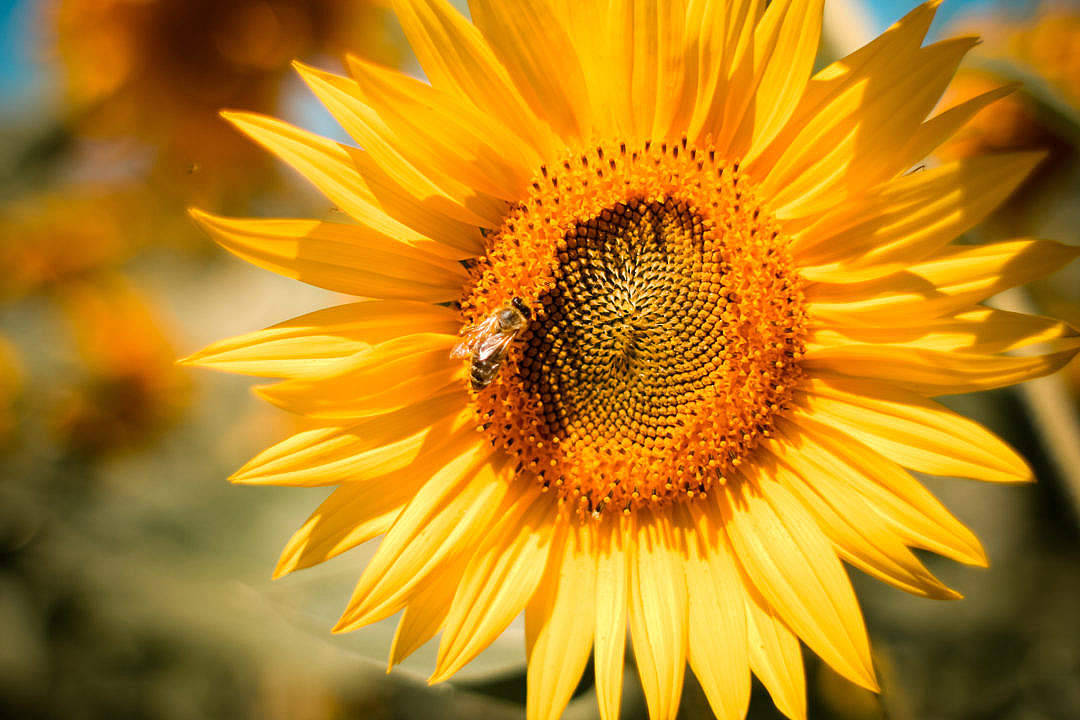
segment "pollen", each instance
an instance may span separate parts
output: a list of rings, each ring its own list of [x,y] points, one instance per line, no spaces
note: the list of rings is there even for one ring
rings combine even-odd
[[[520,468],[584,516],[693,499],[722,483],[771,431],[801,375],[806,319],[803,289],[788,249],[789,241],[735,163],[726,163],[709,148],[697,149],[686,144],[604,144],[539,170],[527,199],[511,211],[502,227],[487,237],[487,252],[474,266],[461,305],[464,323],[475,324],[518,297],[532,313],[490,385],[473,393],[480,426],[493,443],[516,458]]]

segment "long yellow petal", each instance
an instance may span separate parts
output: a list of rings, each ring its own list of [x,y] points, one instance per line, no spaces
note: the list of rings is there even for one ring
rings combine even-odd
[[[596,137],[611,137],[616,131],[617,125],[615,119],[616,111],[611,102],[614,90],[609,69],[611,65],[610,48],[607,42],[597,38],[606,38],[607,26],[611,16],[605,3],[583,3],[576,0],[549,0],[548,4],[557,17],[557,22],[565,28],[581,68],[591,112],[588,120]]]
[[[916,595],[938,599],[957,599],[962,596],[948,588],[932,575],[905,545],[903,540],[860,494],[854,492],[837,474],[847,469],[788,422],[780,422],[777,427],[780,436],[766,446],[767,453],[777,458],[781,464],[774,466],[764,458],[765,472],[790,490],[818,520],[819,526],[832,541],[842,559],[876,578]]]
[[[463,453],[475,442],[475,435],[468,426],[459,426],[439,443],[417,457],[412,465],[385,469],[383,473],[375,472],[353,479],[333,492],[315,511],[289,541],[282,553],[274,573],[275,578],[298,569],[315,565],[386,532],[404,506],[416,493],[427,479]],[[450,433],[449,428],[441,428],[445,432]]]
[[[788,121],[798,105],[811,74],[821,35],[824,0],[793,0],[785,2],[779,0],[771,3],[755,32],[753,54],[756,80],[753,86],[746,88],[750,93],[745,109],[736,126],[732,115],[732,136],[727,150],[732,157],[752,158],[772,141]],[[725,138],[722,130],[717,145],[725,148]]]
[[[948,317],[931,319],[919,317],[909,317],[910,325],[902,327],[843,327],[823,325],[812,326],[812,331],[807,343],[808,350],[853,344],[901,345],[939,351],[955,351],[979,354],[995,354],[1052,341],[1077,337],[1080,333],[1066,323],[1052,318],[1029,315],[980,306]]]
[[[657,4],[654,28],[657,38],[656,56],[648,60],[656,73],[656,95],[654,111],[652,115],[651,138],[677,141],[685,132],[685,120],[692,112],[690,104],[694,71],[687,68],[686,46],[687,0],[661,0]]]
[[[1005,443],[980,425],[959,415],[932,401],[905,389],[869,380],[839,379],[815,379],[807,382],[797,396],[798,403],[808,415],[841,430],[885,456],[908,468],[925,473],[1001,482],[1027,482],[1032,480],[1032,474],[1024,459]]]
[[[686,128],[687,137],[697,145],[701,126],[709,116],[720,111],[726,88],[727,66],[725,62],[726,36],[729,8],[726,3],[703,0],[688,0],[684,46],[684,59],[686,76],[683,92],[687,115],[680,117],[681,125]],[[716,110],[712,105],[715,99],[717,103]]]
[[[791,720],[807,720],[807,706],[804,668],[799,640],[776,613],[752,587],[748,587],[746,594],[747,629],[750,667],[770,694],[776,707]]]
[[[276,119],[253,113],[229,111],[221,113],[224,118],[301,174],[338,207],[362,225],[378,233],[439,256],[454,259],[460,259],[470,254],[426,236],[389,215],[383,207],[378,197],[357,169],[349,148]]]
[[[540,165],[540,156],[522,143],[510,130],[457,97],[401,73],[351,55],[350,68],[366,101],[393,133],[397,150],[423,173],[430,169],[495,197],[516,201],[522,197],[529,181]]]
[[[895,179],[867,195],[826,214],[820,219],[794,236],[792,251],[801,267],[799,272],[808,280],[822,282],[857,282],[893,273],[924,259],[979,223],[1014,191],[1044,156],[1040,153],[1014,153],[971,158]]]
[[[857,493],[879,513],[909,545],[929,550],[966,564],[985,567],[988,562],[985,552],[974,533],[953,516],[938,500],[909,473],[899,466],[840,430],[801,413],[795,419],[803,435],[810,438],[829,457],[824,460],[840,480],[847,484],[849,491]]]
[[[758,153],[746,158],[747,167],[758,177],[764,177],[808,123],[830,113],[829,108],[852,88],[863,83],[870,78],[892,77],[918,62],[917,57],[923,40],[931,24],[940,0],[935,0],[917,7],[883,33],[861,48],[821,70],[811,78],[787,125],[769,146]]]
[[[628,556],[623,540],[628,534],[629,520],[619,513],[606,513],[596,524],[597,575],[596,580],[596,619],[594,653],[594,667],[600,716],[602,720],[618,720],[622,690],[626,631],[628,611]]]
[[[346,632],[389,616],[401,609],[414,590],[432,570],[459,553],[469,550],[495,513],[507,491],[508,481],[503,477],[505,467],[501,460],[493,457],[489,444],[480,440],[446,465],[427,481],[403,509],[362,574],[345,611],[333,632]]]
[[[559,20],[550,4],[545,0],[518,0],[511,9],[492,0],[469,0],[472,22],[480,29],[519,90],[537,116],[548,122],[566,141],[573,144],[585,137],[590,128],[590,104],[581,65],[567,29]]]
[[[1004,290],[1046,275],[1060,268],[1080,255],[1080,248],[1045,240],[1015,240],[974,246],[952,246],[902,272],[869,281],[850,283],[816,283],[809,286],[806,293],[811,314],[819,321],[858,326],[909,325],[906,319],[915,316],[928,319],[971,309],[971,305]]]
[[[1020,84],[1013,84],[991,90],[937,114],[920,125],[907,142],[892,151],[898,159],[889,165],[889,170],[898,167],[910,167],[926,158],[943,143],[951,137],[982,109],[1016,91]],[[887,179],[883,176],[876,179]],[[870,178],[869,183],[876,178]]]
[[[439,682],[454,674],[490,644],[526,606],[543,575],[549,554],[554,527],[555,498],[550,494],[541,492],[539,483],[525,477],[513,491],[519,495],[511,503],[498,509],[499,520],[486,534],[467,565],[444,626],[435,672],[430,679],[431,683]]]
[[[318,70],[297,62],[294,66],[313,92],[348,133],[364,150],[348,150],[358,170],[383,206],[394,216],[425,234],[449,242],[441,233],[447,234],[455,247],[469,248],[482,245],[476,226],[496,227],[504,211],[498,201],[468,185],[428,168],[423,172],[394,147],[397,140],[391,129],[365,101],[363,94],[354,80]]]
[[[953,38],[923,49],[917,62],[885,87],[879,87],[880,78],[868,77],[853,85],[833,102],[828,109],[806,125],[761,183],[761,192],[770,199],[779,218],[796,218],[824,210],[865,191],[869,186],[867,178],[880,170],[882,158],[878,148],[887,138],[908,137],[915,131],[945,90],[962,58],[977,43],[975,38]]]
[[[477,27],[464,18],[447,0],[392,0],[392,6],[400,21],[410,46],[417,56],[425,74],[434,87],[450,92],[500,121],[503,126],[514,130],[536,151],[547,157],[559,151],[559,143],[549,127],[532,112]]]
[[[419,332],[453,334],[461,327],[460,313],[451,308],[419,302],[390,300],[355,303],[320,310],[280,323],[269,328],[217,342],[184,359],[184,363],[217,370],[266,377],[287,378],[316,377],[323,374],[338,361],[393,338]]]
[[[417,334],[389,340],[364,353],[339,361],[335,372],[315,379],[295,379],[256,388],[258,394],[282,409],[315,418],[330,420],[356,419],[390,412],[418,402],[456,382],[463,382],[465,371],[463,362],[450,358],[450,350],[460,339],[457,335]]]
[[[1080,338],[1072,338],[1059,344],[1059,349],[1046,354],[1013,357],[933,350],[895,345],[856,344],[825,348],[807,353],[801,362],[803,368],[821,377],[853,377],[892,382],[926,396],[966,393],[999,388],[1051,374],[1068,364],[1080,349]]]
[[[420,457],[446,444],[460,428],[475,427],[475,411],[467,406],[468,398],[462,388],[455,388],[397,411],[367,419],[350,426],[317,428],[301,432],[259,454],[230,477],[231,481],[242,484],[267,484],[309,487],[354,483],[407,466]]]
[[[749,704],[751,684],[746,625],[746,594],[723,527],[723,519],[715,506],[690,503],[675,527],[684,534],[687,557],[685,568],[689,607],[688,660],[705,693],[713,712],[719,720],[743,720]]]
[[[654,720],[669,720],[674,718],[679,706],[685,669],[688,637],[688,604],[683,555],[685,549],[677,547],[669,518],[639,509],[633,518],[632,528],[633,540],[630,549],[629,619],[635,656],[650,716]]]
[[[847,576],[829,541],[801,503],[777,483],[759,475],[752,480],[744,479],[727,485],[722,498],[728,534],[739,562],[765,600],[811,648],[839,673],[853,682],[874,691],[878,689],[871,662],[868,640],[859,607]]]
[[[344,486],[337,489],[322,503],[288,541],[273,572],[273,579],[277,579],[289,573],[324,562],[388,531],[404,505],[421,484],[408,482],[414,477],[402,475],[390,490],[366,484]]]
[[[468,556],[462,554],[435,568],[409,599],[396,628],[388,663],[388,670],[401,662],[432,638],[442,627],[461,579]]]
[[[528,664],[526,716],[528,720],[556,720],[562,713],[578,684],[589,659],[593,641],[596,616],[596,563],[593,537],[594,529],[591,523],[575,523],[562,537],[553,543],[552,551],[544,577],[526,608],[526,648]]]
[[[313,220],[253,220],[221,218],[192,209],[191,215],[223,247],[244,260],[282,275],[334,291],[364,297],[440,302],[458,299],[467,277],[461,265],[384,235],[367,226],[326,223]]]

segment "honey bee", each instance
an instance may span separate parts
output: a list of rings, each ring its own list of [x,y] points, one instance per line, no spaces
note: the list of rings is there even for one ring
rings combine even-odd
[[[531,316],[531,311],[521,298],[515,297],[502,308],[490,315],[480,322],[465,329],[463,341],[455,346],[451,353],[452,358],[470,358],[470,379],[473,390],[479,391],[489,386],[497,374],[513,340],[526,326]]]

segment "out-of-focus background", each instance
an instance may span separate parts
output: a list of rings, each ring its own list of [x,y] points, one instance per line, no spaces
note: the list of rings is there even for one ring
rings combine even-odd
[[[300,180],[217,118],[219,108],[255,109],[345,139],[288,67],[293,58],[338,71],[346,50],[419,72],[385,0],[0,0],[0,716],[14,718],[523,718],[523,636],[515,626],[452,684],[428,689],[422,679],[433,667],[433,647],[390,675],[383,673],[394,626],[385,623],[341,637],[328,633],[370,551],[360,548],[322,567],[270,582],[278,551],[326,492],[231,486],[224,479],[250,456],[296,428],[295,421],[253,399],[250,380],[179,368],[174,361],[208,343],[340,301],[328,293],[251,268],[212,245],[183,213],[189,204],[232,215],[327,216],[335,211]],[[929,479],[930,486],[984,539],[993,567],[979,571],[931,558],[932,569],[968,597],[959,604],[916,599],[852,572],[865,610],[884,690],[880,698],[855,689],[807,654],[811,716],[819,719],[1080,718],[1080,439],[1075,432],[1080,362],[1054,380],[950,403],[999,431],[1032,459],[1041,482],[1026,488]],[[980,114],[940,156],[1043,147],[1050,154],[1036,174],[972,239],[1038,235],[1080,244],[1080,2],[946,0],[931,36],[976,32],[985,38],[962,69],[945,106],[1004,82],[1022,81],[1025,88]],[[822,64],[862,44],[915,5],[911,0],[830,0]],[[1001,299],[1001,303],[1058,315],[1080,326],[1080,266]],[[682,718],[710,718],[703,694],[688,674]],[[646,717],[632,667],[626,674],[624,717]],[[566,717],[595,717],[589,672]],[[762,689],[755,685],[751,718],[779,718]]]

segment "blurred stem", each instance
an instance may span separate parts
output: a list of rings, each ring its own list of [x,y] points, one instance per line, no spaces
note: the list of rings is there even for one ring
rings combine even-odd
[[[1034,424],[1037,436],[1041,441],[1064,487],[1076,521],[1080,524],[1080,420],[1071,394],[1060,373],[1026,382],[1017,387],[1028,415]],[[991,304],[1002,309],[1027,314],[1038,314],[1038,308],[1025,290],[1017,288],[999,294]]]

